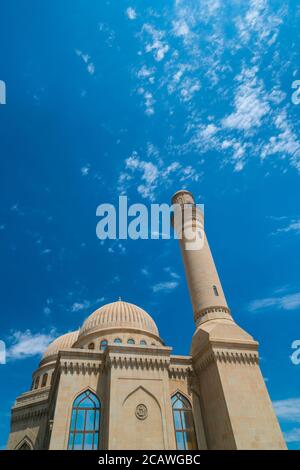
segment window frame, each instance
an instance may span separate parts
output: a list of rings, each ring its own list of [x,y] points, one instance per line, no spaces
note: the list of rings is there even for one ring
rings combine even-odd
[[[176,445],[176,449],[185,451],[194,450],[199,450],[198,445],[193,410],[190,400],[184,395],[178,391],[171,396],[171,403],[172,409],[174,430]],[[186,414],[190,415],[189,416],[189,420],[191,423],[191,427],[184,427],[184,420],[182,415]],[[180,428],[176,428],[175,412],[179,412]],[[179,434],[181,435],[184,448],[179,448],[179,442],[177,436]],[[180,408],[173,406],[179,401],[184,405],[187,405]],[[187,446],[189,442],[193,443],[191,449]],[[188,440],[188,434],[191,437]]]
[[[108,340],[104,339],[102,341],[101,339],[100,346],[100,351],[105,351],[107,348],[108,344]]]
[[[96,394],[89,389],[87,389],[75,397],[72,404],[67,449],[70,450],[98,450],[100,447],[100,437],[101,415],[101,401]],[[93,412],[93,429],[88,429],[88,417],[91,411]],[[92,441],[91,448],[85,447],[87,436],[92,436]],[[80,406],[87,398],[92,402],[94,406]],[[76,438],[79,435],[81,448],[76,448]],[[79,426],[77,429],[79,416],[81,421],[83,417],[83,427]]]

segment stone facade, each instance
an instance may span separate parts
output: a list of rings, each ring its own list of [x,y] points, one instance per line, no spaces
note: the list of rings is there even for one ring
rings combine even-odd
[[[203,248],[195,250],[187,249],[186,227],[203,228],[203,215],[195,208],[192,194],[182,190],[174,195],[173,202],[184,210],[186,204],[193,207],[192,215],[183,222],[180,244],[193,306],[196,329],[192,341],[190,356],[172,356],[172,349],[165,345],[152,318],[141,308],[120,300],[96,310],[84,323],[79,331],[68,333],[57,339],[49,346],[33,376],[32,390],[18,397],[12,410],[11,431],[7,445],[8,449],[59,449],[78,448],[163,450],[182,449],[282,449],[286,448],[259,366],[258,343],[233,321],[205,234]]]

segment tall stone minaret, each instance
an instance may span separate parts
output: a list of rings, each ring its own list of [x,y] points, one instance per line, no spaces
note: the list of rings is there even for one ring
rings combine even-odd
[[[286,446],[259,367],[258,344],[252,337],[236,324],[231,315],[205,233],[203,214],[195,204],[193,196],[189,191],[182,190],[175,193],[171,203],[181,210],[182,217],[176,219],[175,228],[180,236],[180,245],[193,309],[196,328],[192,341],[191,350],[195,375],[194,391],[199,398],[208,449],[285,449]],[[191,237],[193,233],[196,241],[202,236],[202,242],[198,247]]]

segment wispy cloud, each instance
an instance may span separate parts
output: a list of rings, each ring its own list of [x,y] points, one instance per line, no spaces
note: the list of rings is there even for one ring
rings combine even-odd
[[[254,127],[259,127],[262,123],[263,118],[269,113],[270,109],[266,94],[263,88],[263,82],[257,79],[256,75],[258,71],[257,66],[250,69],[244,68],[241,73],[236,79],[239,83],[234,100],[235,110],[234,112],[223,119],[222,122],[223,127],[233,129],[248,131]]]
[[[128,7],[126,10],[126,14],[129,19],[131,20],[135,20],[137,18],[137,14],[135,9],[131,7]]]
[[[144,198],[154,201],[156,192],[159,187],[166,187],[170,185],[174,177],[182,183],[189,181],[199,181],[200,175],[195,169],[190,166],[184,166],[177,161],[165,166],[158,151],[153,154],[153,148],[148,146],[147,153],[148,160],[143,160],[135,150],[131,156],[125,159],[125,170],[119,175],[119,190],[123,195],[126,191],[127,187],[133,183],[135,187],[136,177],[137,175],[141,181],[141,184],[137,186],[137,192]]]
[[[93,301],[87,300],[77,301],[72,304],[70,309],[73,313],[91,309],[92,308],[101,304],[105,300],[104,296]]]
[[[291,221],[284,227],[279,228],[272,233],[273,234],[287,233],[291,232],[297,234],[297,235],[300,234],[300,219],[294,219]]]
[[[294,428],[289,431],[285,432],[284,433],[284,437],[287,443],[296,442],[300,442],[300,427],[298,428]]]
[[[152,286],[152,289],[154,293],[165,292],[163,293],[168,293],[172,291],[178,287],[179,283],[176,281],[167,281],[165,282],[161,282],[156,284]]]
[[[95,66],[93,62],[91,61],[91,57],[87,54],[78,49],[76,49],[75,52],[77,56],[81,58],[86,65],[86,68],[88,72],[90,75],[94,75],[95,71]]]
[[[293,398],[282,400],[280,400],[273,402],[273,405],[278,418],[284,421],[300,423],[300,398],[296,397],[298,398]]]
[[[57,337],[55,330],[52,330],[48,333],[32,333],[30,329],[23,331],[14,331],[9,339],[9,341],[11,344],[7,351],[7,358],[11,360],[25,359],[26,358],[42,354],[50,343]]]
[[[270,308],[276,309],[287,310],[294,310],[300,307],[300,292],[295,293],[283,295],[284,296],[276,296],[259,299],[252,301],[249,305],[249,311],[254,312]]]

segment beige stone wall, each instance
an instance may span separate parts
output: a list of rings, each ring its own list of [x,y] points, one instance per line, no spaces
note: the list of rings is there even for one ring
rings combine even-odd
[[[170,348],[145,348],[134,346],[115,346],[109,347],[105,353],[82,350],[69,350],[60,353],[60,376],[55,385],[57,387],[56,402],[53,419],[53,426],[50,444],[50,449],[67,449],[73,400],[78,394],[88,388],[97,394],[102,404],[102,410],[100,434],[100,449],[176,449],[171,397],[174,392],[179,391],[188,397],[193,405],[193,396],[188,384],[191,358],[181,358],[181,362],[170,365]],[[141,404],[146,416],[140,415],[138,410]],[[197,428],[200,418],[196,414],[195,419]]]
[[[218,364],[218,370],[228,411],[237,449],[287,449],[276,417],[259,367],[257,363],[238,361],[233,364],[228,361],[220,361]]]
[[[11,424],[11,429],[7,445],[7,449],[12,450],[17,449],[25,439],[34,449],[45,449],[45,439],[48,423],[48,400],[49,388],[41,390],[27,392],[18,397],[16,403],[12,409]]]
[[[49,448],[51,450],[66,450],[68,446],[68,442],[73,401],[82,392],[88,388],[97,395],[101,402],[102,406],[102,419],[105,419],[105,408],[103,405],[106,401],[106,383],[104,375],[102,371],[103,367],[103,358],[104,354],[77,350],[69,352],[62,351],[60,354],[60,375],[59,379],[55,385],[57,388],[56,401],[53,418],[53,424]]]
[[[145,357],[141,357],[140,368],[138,364],[130,364],[130,356],[125,357],[118,363],[112,363],[110,371],[110,398],[109,449],[175,449],[172,412],[170,405],[170,395],[169,395],[167,362],[159,363],[164,359],[148,356],[148,364]],[[145,419],[139,419],[136,414],[138,405],[145,407],[147,415]]]

